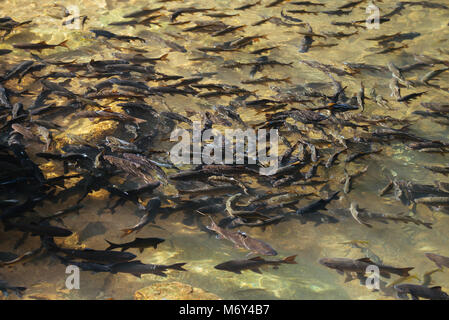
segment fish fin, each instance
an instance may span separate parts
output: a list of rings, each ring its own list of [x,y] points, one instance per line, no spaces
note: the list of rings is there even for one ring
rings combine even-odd
[[[106,251],[114,249],[119,247],[118,245],[111,242],[105,239],[105,240],[109,245],[109,247],[105,249]],[[122,250],[123,252],[123,247]]]
[[[164,277],[167,277],[167,275],[162,271],[155,271],[151,273]]]
[[[168,53],[167,53],[163,55],[157,60],[163,61],[167,61],[168,60],[167,56],[168,58]]]
[[[177,263],[175,264],[174,264],[167,266],[167,268],[181,271],[189,271],[181,267],[187,263]]]
[[[135,277],[141,278],[141,274],[136,273],[132,273],[132,275],[137,276]]]
[[[293,255],[288,257],[287,257],[281,261],[285,262],[283,263],[292,264],[297,264],[297,261],[296,263],[295,259],[297,255]]]
[[[420,300],[419,297],[413,294],[411,294],[412,301],[413,300]]]
[[[69,49],[69,48],[66,43],[67,43],[68,39],[66,40],[65,40],[57,45],[58,46],[62,46],[68,49]]]
[[[127,229],[124,229],[120,230],[124,233],[121,235],[121,238],[125,237],[125,236],[130,234],[135,230],[131,228]]]
[[[396,292],[395,295],[396,298],[403,300],[408,300],[408,295],[404,293],[402,293]]]
[[[259,256],[255,257],[248,260],[257,261],[266,261],[264,259]]]
[[[389,272],[380,272],[380,275],[385,278],[389,279],[391,276]]]
[[[256,273],[262,274],[262,273],[259,268],[255,268],[253,269],[249,269],[252,271]]]
[[[346,275],[344,282],[346,283],[351,281],[354,280],[353,276],[349,273],[345,273]]]
[[[368,257],[364,257],[364,258],[357,259],[357,261],[364,262],[371,264],[375,264],[375,263],[371,261]]]
[[[431,287],[430,290],[441,291],[442,290],[441,286],[433,286],[435,287]]]
[[[139,248],[139,252],[142,253],[143,253],[143,252],[145,248]]]
[[[336,269],[337,273],[341,275],[344,275],[344,271],[340,270],[341,269]]]
[[[401,268],[399,269],[401,273],[401,276],[409,276],[409,271],[413,270],[415,268],[413,267],[410,267],[406,268]]]

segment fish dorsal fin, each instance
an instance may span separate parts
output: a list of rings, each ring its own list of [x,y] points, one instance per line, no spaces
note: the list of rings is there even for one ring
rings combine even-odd
[[[441,291],[441,286],[435,286],[430,288],[432,290],[438,291]]]
[[[357,261],[364,262],[372,264],[375,264],[367,257],[363,258],[357,259]]]
[[[46,41],[42,41],[37,44],[43,45],[46,45],[47,44]]]
[[[264,261],[264,259],[259,256],[255,257],[248,260],[255,261]]]

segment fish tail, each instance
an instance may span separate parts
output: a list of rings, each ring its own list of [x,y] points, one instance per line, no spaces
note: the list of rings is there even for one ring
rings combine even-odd
[[[167,53],[163,55],[158,59],[161,61],[167,61],[168,60],[167,56],[168,58],[168,53]]]
[[[294,255],[287,257],[282,260],[283,263],[290,264],[297,264],[297,261],[296,263],[295,259],[297,255]]]
[[[22,297],[24,291],[28,289],[25,287],[14,287],[13,290],[16,295],[20,298]]]
[[[109,247],[105,249],[106,251],[111,250],[117,248],[121,247],[120,246],[120,245],[115,244],[105,239],[105,240],[109,245]]]
[[[133,230],[135,229],[130,228],[128,229],[123,229],[120,231],[124,233],[120,236],[122,237],[126,237],[125,236],[130,234],[135,231]]]
[[[398,268],[398,272],[399,271],[401,276],[410,276],[409,271],[411,271],[411,270],[415,268],[413,267],[408,267],[406,268]]]
[[[69,49],[69,48],[66,43],[67,43],[68,39],[66,40],[65,40],[57,45],[58,46],[62,46],[68,49]]]
[[[173,264],[166,267],[169,269],[172,269],[182,271],[188,271],[185,269],[181,267],[187,263],[175,263],[177,264]]]

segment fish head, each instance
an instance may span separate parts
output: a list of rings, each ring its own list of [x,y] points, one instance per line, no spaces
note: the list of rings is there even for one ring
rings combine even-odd
[[[336,263],[332,260],[334,259],[328,258],[320,258],[318,262],[322,265],[323,265],[330,268],[336,268]]]

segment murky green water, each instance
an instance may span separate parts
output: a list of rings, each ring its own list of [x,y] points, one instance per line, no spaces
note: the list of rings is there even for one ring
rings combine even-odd
[[[329,78],[321,72],[299,63],[299,59],[315,60],[344,69],[343,61],[386,66],[389,61],[399,66],[414,63],[413,54],[422,54],[449,61],[449,10],[409,7],[375,30],[331,26],[330,21],[349,21],[366,19],[365,4],[356,7],[349,16],[328,16],[324,14],[288,14],[311,24],[315,33],[359,31],[357,35],[341,39],[315,39],[314,44],[339,44],[331,47],[313,47],[306,53],[298,53],[301,27],[279,25],[269,22],[256,26],[250,25],[266,17],[280,17],[281,10],[303,9],[313,11],[318,10],[312,7],[299,7],[284,2],[272,8],[265,7],[268,1],[221,21],[231,25],[247,25],[244,29],[224,36],[212,37],[208,34],[181,31],[197,22],[219,20],[200,13],[182,15],[176,21],[191,21],[182,25],[170,25],[168,10],[160,10],[159,26],[108,26],[109,23],[123,20],[122,16],[146,6],[152,8],[162,5],[169,10],[187,6],[215,8],[215,12],[236,13],[230,9],[249,3],[245,1],[216,1],[212,4],[199,1],[172,1],[161,4],[154,1],[55,1],[64,6],[77,5],[88,18],[82,30],[74,30],[61,26],[61,9],[35,1],[4,1],[0,2],[0,14],[20,21],[33,20],[30,25],[14,31],[0,44],[0,49],[11,49],[13,44],[43,41],[54,45],[68,39],[68,48],[45,49],[39,56],[52,60],[87,62],[91,60],[114,59],[115,47],[146,49],[147,57],[158,57],[169,52],[168,60],[156,63],[157,70],[165,74],[189,77],[196,73],[217,72],[213,77],[202,82],[237,85],[256,92],[259,98],[269,98],[276,93],[270,85],[242,85],[241,81],[249,79],[249,67],[230,69],[220,67],[227,61],[249,62],[256,59],[250,52],[261,48],[278,46],[267,54],[270,58],[285,63],[292,63],[292,67],[279,66],[267,67],[259,74],[277,78],[289,77],[292,84],[278,83],[272,85],[282,88],[314,82],[329,82]],[[448,256],[449,215],[418,205],[416,217],[433,224],[433,229],[407,224],[374,222],[371,229],[364,227],[351,218],[339,217],[340,221],[334,224],[308,222],[304,224],[297,220],[268,227],[264,231],[259,228],[240,228],[252,236],[270,243],[282,257],[297,254],[297,265],[283,265],[278,270],[264,269],[262,274],[246,271],[239,275],[214,269],[215,265],[228,260],[245,258],[246,252],[236,249],[227,241],[217,239],[202,231],[195,225],[185,225],[183,213],[172,214],[168,219],[157,219],[157,224],[166,230],[147,226],[138,233],[138,237],[159,237],[167,239],[157,250],[148,249],[141,254],[131,249],[145,263],[167,264],[186,261],[188,272],[170,272],[167,279],[145,274],[141,279],[125,274],[110,275],[82,272],[80,290],[65,290],[65,266],[48,257],[0,269],[0,276],[11,284],[27,286],[24,298],[115,299],[131,299],[136,290],[160,281],[180,281],[216,294],[225,299],[377,299],[390,298],[379,292],[372,292],[355,281],[344,283],[345,278],[317,263],[320,257],[364,257],[360,250],[341,243],[352,240],[369,240],[369,248],[387,264],[398,266],[413,266],[418,277],[435,266],[424,256],[424,252],[433,252]],[[392,171],[398,178],[424,184],[432,184],[436,181],[449,182],[447,177],[423,169],[424,164],[447,165],[447,155],[410,151],[400,141],[382,146],[382,153],[367,157],[361,162],[348,164],[348,170],[352,172],[368,165],[368,172],[355,180],[352,192],[331,204],[329,208],[347,208],[354,201],[373,212],[399,213],[411,211],[392,196],[378,197],[378,191],[388,183]],[[345,85],[348,97],[356,94],[362,80],[368,97],[371,88],[390,102],[391,109],[380,108],[373,100],[367,100],[365,114],[415,119],[409,132],[423,137],[447,141],[448,126],[413,115],[413,111],[422,109],[419,102],[447,102],[449,91],[434,88],[402,89],[403,95],[424,89],[428,93],[406,106],[393,100],[389,87],[390,73],[362,72],[354,76],[334,77]],[[103,249],[107,247],[104,238],[114,242],[131,241],[133,236],[121,239],[120,230],[137,223],[136,207],[129,202],[114,213],[96,214],[109,201],[107,192],[99,191],[88,196],[79,215],[72,214],[64,218],[64,225],[79,235],[81,244],[88,248]],[[150,97],[145,101],[160,111],[171,111],[186,115],[186,111],[205,111],[217,104],[227,105],[234,97],[202,98],[177,95]],[[93,142],[105,139],[102,130],[114,133],[114,122],[93,123],[89,120],[75,120],[68,117],[55,119],[66,131]],[[95,39],[89,29],[104,29],[120,34],[138,36],[148,40],[151,32],[184,46],[188,53],[172,51],[164,44],[154,41],[128,43]],[[217,59],[194,61],[190,59],[199,56],[198,47],[207,47],[242,36],[267,35],[263,39],[238,51],[211,53]],[[366,39],[398,32],[418,32],[421,36],[395,45],[407,44],[408,48],[386,54],[373,54],[369,50],[377,43]],[[319,193],[320,188],[287,186],[276,190],[258,185],[251,176],[242,176],[241,181],[266,192]],[[1,73],[30,56],[26,50],[15,50],[10,54],[0,57]],[[344,188],[338,181],[345,176],[340,165],[329,169],[319,168],[318,176],[331,178],[330,189]],[[21,232],[0,232],[0,251],[11,251]],[[38,93],[40,87],[31,76],[26,76],[19,85],[13,80],[6,86]],[[62,174],[62,165],[33,157],[49,177]],[[71,81],[71,90],[81,92],[99,80],[77,77]],[[263,116],[250,109],[238,110],[244,122],[253,123],[263,121]],[[35,209],[42,213],[50,213],[72,205],[74,200],[56,205],[49,203]],[[447,271],[434,274],[433,282],[449,291],[449,277]],[[14,252],[18,254],[37,248],[40,238],[32,237]],[[382,15],[394,9],[394,1],[378,3]],[[416,80],[431,68],[406,73],[407,80]],[[327,10],[333,10],[348,1],[324,1]],[[446,88],[449,73],[443,73],[434,83]],[[168,148],[168,131],[166,137],[157,141],[156,149]],[[103,226],[97,235],[85,227],[97,222]],[[177,194],[173,186],[167,185],[158,191],[167,194]],[[62,133],[54,139],[60,146],[66,142]],[[40,152],[40,146],[30,145],[29,154]],[[116,100],[102,100],[102,105],[116,105]],[[35,96],[22,100],[25,105],[32,102]],[[300,200],[302,206],[317,198]],[[156,129],[163,130],[164,126],[155,123]],[[351,128],[343,134],[352,135]],[[201,218],[205,225],[208,218]]]

